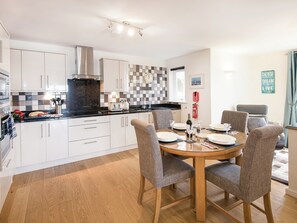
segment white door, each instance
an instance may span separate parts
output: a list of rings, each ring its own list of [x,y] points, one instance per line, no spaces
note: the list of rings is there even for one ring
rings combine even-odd
[[[119,85],[120,89],[118,89],[122,92],[128,92],[129,90],[129,69],[128,62],[126,61],[120,61],[119,64]]]
[[[103,72],[104,78],[103,82],[104,88],[104,92],[108,92],[119,91],[120,82],[119,77],[119,62],[118,60],[104,59],[103,60]],[[101,65],[102,67],[102,64]]]
[[[10,75],[10,79],[11,85],[10,83],[11,91],[21,91],[22,89],[22,65],[21,54],[21,50],[11,49],[10,54],[10,71],[11,71]]]
[[[65,91],[66,89],[66,55],[62,54],[50,53],[45,53],[45,76],[46,82],[45,80],[46,86],[46,90],[55,91]]]
[[[125,146],[125,138],[126,140],[125,133],[126,130],[125,125],[125,116],[123,115],[112,115],[110,118],[110,136],[111,144],[110,142],[111,148],[114,148],[121,147]]]
[[[126,115],[125,119],[126,133],[126,146],[131,145],[137,144],[137,142],[134,126],[131,125],[131,120],[133,119],[137,119],[139,118],[138,114],[128,114],[130,115]]]
[[[21,157],[22,161],[21,162],[22,166],[26,166],[34,164],[41,163],[46,161],[46,140],[45,123],[47,122],[33,122],[29,123],[22,123],[21,126]]]
[[[44,75],[44,53],[42,52],[26,51],[22,51],[22,90],[39,91],[41,91],[45,89],[44,82],[45,84]]]
[[[57,120],[55,121],[47,121],[46,124],[46,133],[47,137],[46,144],[46,159],[47,161],[51,161],[66,158],[68,157],[68,124],[67,120]]]

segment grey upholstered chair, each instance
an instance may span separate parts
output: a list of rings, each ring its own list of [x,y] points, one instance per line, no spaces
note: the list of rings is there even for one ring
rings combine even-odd
[[[170,127],[169,119],[170,120],[174,120],[172,112],[170,109],[165,109],[167,110],[156,110],[152,111],[153,118],[154,122],[154,125],[156,130],[161,129],[166,129]]]
[[[268,120],[267,113],[268,115],[268,106],[266,105],[243,104],[242,104],[238,104],[237,107],[237,111],[244,111],[249,113],[248,124],[248,131],[250,132],[252,129],[261,127],[265,126],[269,124],[274,124],[276,123],[269,123]],[[277,149],[282,149],[285,145],[285,137],[284,133],[283,133],[279,135],[276,146]]]
[[[250,205],[256,206],[252,202],[263,196],[265,211],[261,209],[266,215],[267,220],[269,223],[273,222],[273,218],[270,201],[270,200],[272,165],[274,150],[278,135],[283,131],[283,127],[274,125],[275,126],[267,126],[255,129],[250,132],[243,151],[243,158],[241,167],[235,164],[227,163],[219,163],[206,167],[206,179],[217,186],[241,199],[243,203],[244,218],[246,223],[251,221],[251,214]],[[216,209],[223,210],[219,206],[212,201],[208,200]],[[224,211],[229,217],[233,217]]]
[[[140,181],[140,185],[138,197],[138,203],[142,205],[143,192],[144,194],[145,178],[157,189],[156,194],[156,202],[154,218],[154,222],[158,222],[160,211],[161,209],[165,209],[172,206],[177,204],[181,201],[180,199],[172,203],[165,206],[161,207],[161,188],[191,178],[190,183],[190,187],[191,195],[187,196],[181,199],[184,200],[191,199],[191,204],[193,208],[194,204],[194,196],[193,198],[194,182],[193,178],[194,176],[194,169],[188,164],[170,155],[161,156],[160,146],[157,137],[155,130],[153,126],[140,120],[134,119],[130,122],[134,126],[137,138],[139,157],[140,170],[141,176]]]
[[[247,129],[248,113],[246,112],[232,111],[225,110],[222,114],[221,121],[222,125],[224,123],[230,123],[231,125],[231,130],[239,131],[242,132],[247,133]]]

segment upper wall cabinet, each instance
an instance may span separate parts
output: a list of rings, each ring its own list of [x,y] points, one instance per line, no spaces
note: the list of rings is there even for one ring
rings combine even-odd
[[[0,70],[2,70],[2,72],[9,73],[10,71],[10,39],[9,35],[6,31],[0,21]]]
[[[101,90],[104,92],[128,92],[129,90],[129,76],[128,78],[129,72],[128,63],[127,61],[123,61],[110,59],[105,59],[105,58],[100,60],[100,68],[101,74],[103,77],[103,82],[101,85]]]
[[[42,52],[23,50],[11,49],[11,90],[14,91],[66,91],[66,55],[62,54]]]

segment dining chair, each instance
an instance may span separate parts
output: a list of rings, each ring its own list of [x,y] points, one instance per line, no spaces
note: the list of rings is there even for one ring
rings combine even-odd
[[[138,202],[141,206],[144,192],[145,182],[146,178],[156,189],[156,201],[154,217],[154,223],[158,222],[160,211],[168,208],[180,203],[185,200],[191,199],[191,206],[194,207],[194,169],[188,164],[173,156],[169,155],[162,156],[161,154],[160,147],[156,133],[156,132],[153,126],[140,120],[135,119],[131,120],[131,124],[135,129],[137,140],[139,154],[140,174],[140,185],[138,197]],[[191,194],[185,197],[178,199],[171,203],[161,207],[161,190],[162,188],[185,180],[190,178],[190,190]]]
[[[238,131],[242,132],[247,133],[247,123],[249,114],[246,112],[234,111],[224,110],[222,114],[221,121],[222,125],[223,123],[227,123],[231,124],[231,130]]]
[[[227,162],[214,164],[205,168],[206,179],[217,186],[241,199],[241,201],[233,204],[230,208],[224,209],[212,201],[208,199],[207,200],[210,204],[231,218],[236,222],[240,222],[226,211],[230,210],[243,202],[244,219],[246,223],[251,223],[251,205],[255,207],[262,212],[266,214],[267,221],[271,223],[273,222],[273,218],[270,199],[272,167],[272,163],[274,151],[278,136],[284,129],[280,126],[273,126],[266,126],[252,130],[248,136],[243,153],[243,157],[241,166]],[[252,203],[254,201],[263,196],[265,210]]]
[[[155,128],[156,130],[161,129],[168,129],[170,126],[170,120],[174,120],[172,111],[169,109],[165,109],[167,110],[153,110],[152,112],[154,123]]]

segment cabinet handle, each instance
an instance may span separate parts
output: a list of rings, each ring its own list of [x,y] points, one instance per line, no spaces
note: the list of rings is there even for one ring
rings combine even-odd
[[[43,76],[41,74],[40,77],[40,83],[41,89],[43,86],[43,82],[42,84],[43,80]]]
[[[84,122],[96,122],[98,120],[84,120]]]
[[[121,117],[121,127],[124,127],[124,117]]]
[[[49,88],[49,75],[47,75],[47,88]]]
[[[88,142],[83,143],[85,144],[88,144],[97,143],[97,141],[92,141]]]
[[[120,80],[116,79],[116,89],[120,88],[119,87],[119,81]]]
[[[48,123],[48,137],[50,137],[50,123]]]
[[[43,124],[39,125],[41,126],[41,138],[43,138]]]
[[[86,129],[94,129],[98,127],[85,127],[87,128],[83,128]]]
[[[126,116],[125,119],[125,126],[128,126],[128,116]]]

